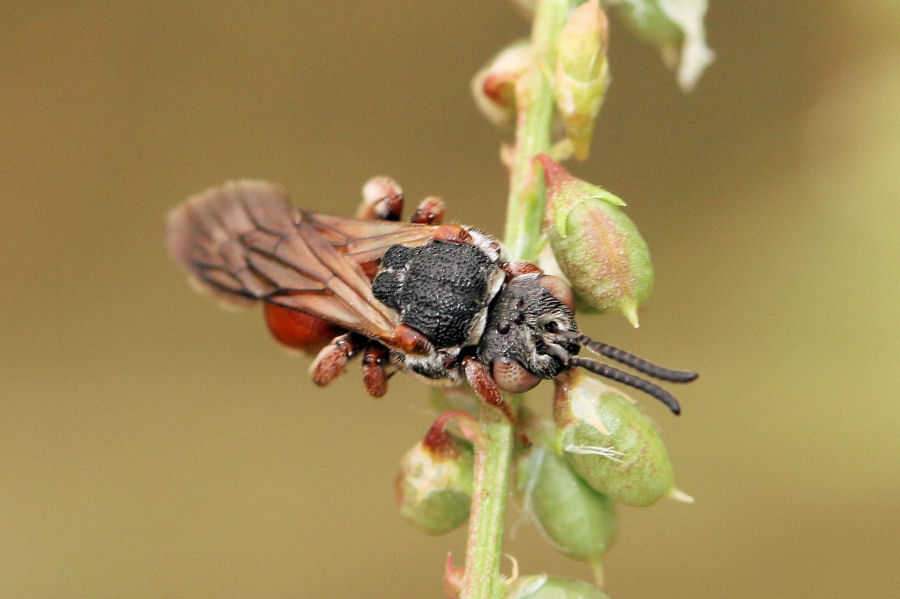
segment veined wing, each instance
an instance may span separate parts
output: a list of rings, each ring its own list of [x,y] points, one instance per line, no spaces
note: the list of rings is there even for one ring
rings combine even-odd
[[[286,191],[279,186],[259,181],[237,181],[200,193],[173,210],[168,220],[168,245],[173,256],[186,267],[194,280],[229,303],[238,304],[251,300],[261,300],[306,313],[392,345],[398,321],[397,314],[373,297],[369,281],[359,264],[380,258],[388,247],[397,243],[425,243],[430,237],[429,226],[346,219],[301,211],[290,204]]]

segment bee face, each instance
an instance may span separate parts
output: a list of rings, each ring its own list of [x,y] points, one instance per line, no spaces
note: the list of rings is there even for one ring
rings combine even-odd
[[[516,276],[500,290],[491,307],[485,330],[480,340],[478,353],[481,360],[492,367],[499,384],[508,390],[519,391],[526,379],[533,387],[541,379],[552,379],[567,367],[562,361],[544,351],[548,347],[563,345],[562,349],[568,353],[577,353],[579,344],[560,340],[558,333],[562,331],[576,332],[577,328],[572,313],[566,306],[541,284],[541,274]],[[516,365],[524,371],[518,373]],[[527,377],[525,373],[530,373],[534,378]]]

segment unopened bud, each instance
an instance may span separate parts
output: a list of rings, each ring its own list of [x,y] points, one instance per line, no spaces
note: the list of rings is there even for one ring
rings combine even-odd
[[[546,155],[542,154],[537,157],[543,167],[546,186],[546,234],[557,262],[578,296],[592,307],[602,311],[615,308],[622,312],[634,327],[638,326],[637,308],[649,297],[653,284],[653,270],[647,246],[634,224],[619,207],[625,205],[621,199],[607,191],[575,177]]]
[[[576,158],[582,162],[587,159],[596,118],[602,105],[609,79],[607,54],[608,32],[608,21],[597,0],[592,0],[576,8],[560,33],[554,85],[554,96],[565,126],[566,134],[572,145]]]
[[[600,589],[581,581],[558,577],[551,577],[545,574],[518,577],[510,583],[506,590],[505,599],[609,599]]]
[[[522,495],[525,509],[533,515],[543,533],[567,556],[589,562],[598,572],[601,559],[615,538],[618,528],[614,503],[607,497],[597,492],[580,479],[565,461],[546,446],[535,446],[529,453],[521,457],[518,466],[518,490]]]
[[[473,462],[473,451],[470,444],[452,435],[444,429],[445,422],[439,418],[422,441],[418,443],[403,456],[397,482],[397,497],[400,511],[404,518],[428,534],[443,534],[457,528],[468,519],[472,492]]]
[[[657,45],[667,66],[673,70],[677,69],[677,81],[683,91],[689,91],[693,89],[703,72],[714,60],[716,54],[706,45],[705,30],[703,21],[707,10],[707,0],[623,0],[615,4],[621,6],[627,22],[639,37],[650,43]]]
[[[661,497],[675,492],[673,470],[661,438],[649,421],[634,404],[618,392],[590,376],[579,372],[572,372],[562,394],[558,393],[554,411],[559,441],[565,460],[593,489],[608,496],[614,501],[637,507],[652,505]]]
[[[476,74],[472,81],[472,91],[477,107],[487,119],[497,126],[503,126],[510,122],[516,113],[516,82],[520,76],[530,65],[532,60],[529,40],[518,40],[508,45],[502,50],[484,67]]]

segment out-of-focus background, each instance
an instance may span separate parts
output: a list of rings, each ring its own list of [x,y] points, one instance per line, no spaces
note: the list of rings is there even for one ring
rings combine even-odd
[[[258,313],[228,314],[189,290],[162,243],[165,212],[188,195],[233,177],[257,177],[281,182],[307,208],[349,215],[368,176],[387,173],[402,183],[412,203],[430,193],[443,195],[454,219],[500,234],[507,186],[497,149],[511,134],[493,129],[476,113],[469,96],[469,78],[502,44],[528,33],[528,26],[506,2],[154,2],[4,3],[0,8],[0,147],[2,278],[0,299],[0,597],[439,597],[446,552],[463,559],[464,532],[428,538],[399,519],[392,497],[396,463],[432,421],[422,386],[395,376],[387,398],[367,398],[355,369],[324,391],[307,381],[308,360],[286,356],[269,337]],[[625,198],[653,253],[658,283],[635,331],[618,315],[580,319],[591,335],[666,364],[700,370],[701,380],[679,391],[685,414],[676,420],[647,398],[641,404],[662,428],[680,486],[698,499],[692,507],[665,501],[650,509],[623,509],[620,540],[605,562],[611,598],[702,597],[887,597],[900,589],[900,466],[898,373],[900,277],[900,8],[896,2],[713,2],[706,23],[718,59],[691,95],[682,95],[656,53],[613,20],[610,88],[589,162],[571,169]],[[588,578],[588,568],[559,555],[525,522],[506,545],[522,570]],[[546,387],[530,401],[546,405]]]

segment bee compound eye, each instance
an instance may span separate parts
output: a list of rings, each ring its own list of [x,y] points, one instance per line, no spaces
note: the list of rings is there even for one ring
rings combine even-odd
[[[555,298],[565,305],[568,309],[574,313],[575,309],[574,295],[570,286],[562,279],[558,277],[550,275],[543,275],[540,279],[541,286]]]
[[[542,380],[538,376],[530,372],[517,361],[509,358],[502,357],[500,358],[495,358],[492,363],[492,374],[495,381],[501,389],[509,392],[518,393],[527,391],[535,387]]]

